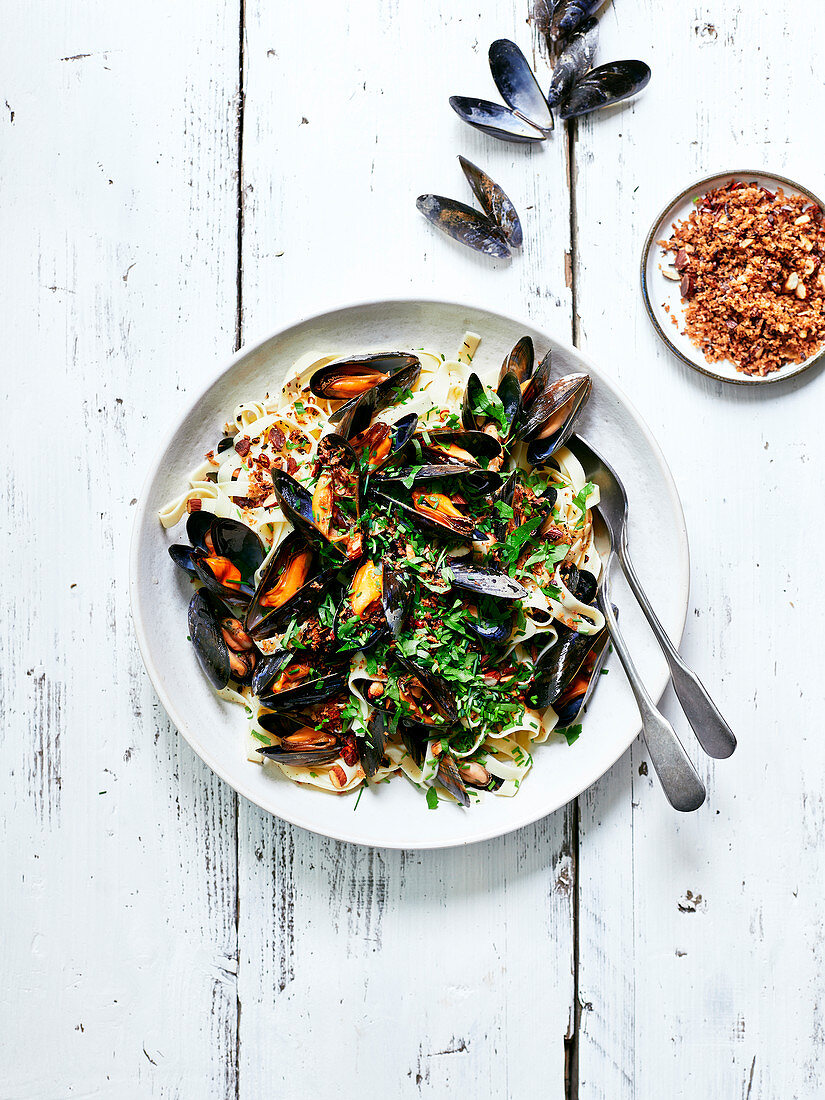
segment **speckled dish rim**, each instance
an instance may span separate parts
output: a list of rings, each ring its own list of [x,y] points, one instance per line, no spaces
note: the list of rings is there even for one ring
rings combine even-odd
[[[773,181],[792,191],[805,196],[825,211],[825,205],[815,193],[791,179],[766,170],[734,170],[714,173],[689,185],[666,205],[656,217],[647,236],[643,247],[640,266],[641,291],[646,312],[658,336],[677,357],[698,372],[717,381],[740,386],[757,386],[786,381],[803,373],[822,359],[825,354],[825,346],[813,356],[804,362],[781,368],[764,377],[741,376],[733,378],[714,371],[706,359],[704,364],[692,359],[676,346],[657,318],[651,303],[646,270],[649,257],[654,244],[662,235],[660,231],[663,224],[670,219],[671,212],[693,193],[702,193],[711,189],[710,185],[722,180],[756,178]],[[702,355],[700,349],[696,349],[698,357]]]

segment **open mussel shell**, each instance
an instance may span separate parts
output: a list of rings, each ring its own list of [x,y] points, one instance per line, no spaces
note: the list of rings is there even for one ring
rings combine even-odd
[[[191,577],[195,578],[197,574],[193,564],[193,556],[197,554],[198,550],[192,546],[180,544],[175,544],[169,547],[169,553],[174,563]]]
[[[243,584],[249,584],[266,556],[266,551],[258,535],[251,528],[237,520],[219,517],[202,510],[191,513],[187,521],[187,536],[193,546],[215,555],[228,558],[239,570]]]
[[[486,565],[480,565],[463,558],[453,558],[447,560],[444,567],[448,572],[452,585],[460,590],[470,592],[480,596],[487,596],[507,600],[525,599],[528,595],[527,590],[517,581],[505,572]]]
[[[350,437],[349,441],[361,461],[362,468],[366,467],[370,473],[375,474],[389,466],[403,461],[410,449],[409,445],[415,433],[418,422],[418,414],[412,413],[402,417],[394,424],[380,422],[373,424],[357,435]]]
[[[403,368],[413,366],[420,362],[413,353],[400,352],[373,353],[335,360],[314,373],[310,381],[310,389],[317,396],[328,399],[348,401],[359,396],[390,378]]]
[[[448,684],[441,676],[429,669],[425,668],[410,658],[396,653],[393,660],[409,675],[415,678],[423,689],[423,693],[439,716],[442,721],[431,724],[439,725],[456,725],[459,720],[457,705],[454,694]],[[410,722],[409,717],[405,717],[405,721]],[[413,720],[412,725],[419,724]]]
[[[555,42],[572,34],[599,8],[603,0],[555,0],[550,17],[550,23],[547,33],[551,42]]]
[[[426,492],[422,489],[413,489],[412,499],[401,496],[397,485],[393,483],[382,483],[380,489],[376,487],[375,494],[379,499],[398,508],[421,528],[442,537],[451,537],[471,542],[482,535],[476,529],[476,521],[461,510],[445,494],[434,491]]]
[[[598,641],[593,646],[579,669],[553,705],[558,717],[558,728],[565,728],[576,722],[586,707],[598,682],[609,651],[609,632],[605,629],[598,634]],[[614,614],[618,614],[618,609],[613,605]]]
[[[217,599],[208,591],[201,589],[193,595],[188,608],[188,622],[189,634],[199,663],[204,673],[218,691],[226,687],[230,679],[230,665],[229,650],[220,628],[220,623],[226,612]]]
[[[314,729],[310,719],[304,720],[301,716],[279,713],[259,714],[258,723],[266,732],[276,736],[280,739],[280,744],[260,747],[257,751],[262,755],[279,763],[295,766],[310,766],[330,764],[340,757],[341,747],[339,738],[334,734]]]
[[[530,377],[522,387],[522,421],[527,417],[537,397],[547,389],[552,367],[552,352],[548,351],[536,367]]]
[[[346,691],[348,670],[347,665],[331,660],[325,661],[317,657],[297,656],[294,652],[282,651],[264,660],[256,671],[252,683],[253,689],[260,697],[262,705],[276,711],[291,711],[300,710],[325,701]]]
[[[516,344],[503,361],[499,376],[500,383],[508,373],[514,373],[522,387],[532,375],[535,359],[534,345],[530,336],[523,336]]]
[[[489,218],[471,207],[456,200],[433,194],[419,195],[416,201],[417,208],[431,223],[457,241],[485,255],[497,258],[507,258],[512,254],[503,233]]]
[[[449,753],[444,753],[440,758],[435,780],[446,790],[455,797],[460,804],[466,807],[470,806],[470,799],[466,787],[454,758]]]
[[[523,242],[523,233],[519,217],[513,204],[501,187],[497,184],[482,170],[460,154],[458,158],[465,176],[476,198],[491,221],[500,230],[511,247],[520,248]]]
[[[579,415],[590,395],[592,384],[589,375],[580,373],[566,376],[548,385],[544,392],[538,395],[529,409],[519,430],[519,436],[529,443],[527,461],[531,466],[541,465],[547,462],[555,451],[562,447],[572,433]]]
[[[558,57],[554,67],[550,86],[547,97],[550,107],[557,107],[566,98],[574,84],[588,73],[592,66],[598,44],[598,21],[594,16],[584,23],[566,41]]]
[[[499,645],[505,643],[512,632],[514,613],[511,606],[502,601],[481,596],[477,601],[465,603],[465,609],[467,613],[466,626],[480,641],[490,645]]]
[[[258,535],[244,524],[232,519],[220,518],[209,512],[200,511],[190,514],[187,524],[187,534],[192,543],[191,547],[177,545],[169,548],[170,555],[175,563],[191,576],[197,577],[211,593],[233,607],[243,607],[250,601],[254,588],[254,575],[267,553]]]
[[[462,422],[467,431],[482,431],[504,442],[508,441],[514,430],[521,413],[522,405],[521,387],[518,379],[513,372],[505,372],[499,383],[497,393],[504,415],[504,424],[484,410],[489,404],[485,388],[477,374],[471,373],[466,384],[462,407]]]
[[[561,118],[566,119],[580,116],[617,103],[630,97],[643,90],[650,81],[651,71],[648,65],[638,59],[614,62],[597,67],[575,84],[561,108]]]
[[[421,363],[417,356],[408,355],[410,361],[395,371],[386,379],[338,408],[329,418],[330,422],[336,425],[338,434],[348,439],[359,434],[368,428],[373,417],[396,404],[405,391],[412,390],[418,380],[421,370]]]
[[[595,634],[584,635],[559,624],[557,640],[540,654],[527,693],[528,703],[542,710],[552,705],[560,698],[584,663],[592,649],[603,641],[602,635],[606,633],[606,628]]]
[[[245,621],[245,628],[254,639],[264,639],[283,632],[294,617],[304,618],[318,607],[331,581],[332,571],[318,572],[318,556],[313,546],[296,530],[288,535],[279,546],[269,562],[248,606]]]
[[[447,430],[437,429],[416,436],[425,463],[432,465],[454,465],[458,467],[477,467],[485,470],[492,460],[500,457],[502,452],[501,444],[497,438],[482,431],[468,430]]]
[[[532,143],[545,140],[547,134],[539,127],[534,125],[526,118],[516,111],[495,102],[473,97],[451,96],[449,100],[451,107],[463,121],[489,135],[499,139],[515,143]]]
[[[596,577],[589,570],[581,569],[571,563],[560,568],[559,575],[570,593],[582,603],[592,604],[596,596],[598,585]]]
[[[527,60],[517,44],[507,39],[500,39],[493,42],[489,48],[488,57],[491,73],[498,89],[506,103],[545,134],[549,134],[554,126],[552,113]]]
[[[365,734],[356,734],[356,744],[358,749],[360,760],[366,776],[371,779],[384,762],[387,736],[387,717],[384,711],[380,709],[374,709],[367,723],[367,730]]]

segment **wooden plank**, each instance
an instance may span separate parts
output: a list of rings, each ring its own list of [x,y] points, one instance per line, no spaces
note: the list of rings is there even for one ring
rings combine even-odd
[[[0,537],[5,573],[0,633],[4,672],[0,700],[5,731],[0,769],[4,898],[1,1005],[4,1096],[234,1096],[236,1009],[235,799],[172,731],[147,681],[134,643],[128,603],[127,552],[134,501],[159,434],[235,339],[238,10],[222,2],[141,5],[94,2],[8,6],[2,40],[4,161],[2,166],[4,267],[6,472],[0,492],[5,519]]]
[[[817,622],[824,608],[816,553],[807,552],[808,506],[821,495],[822,434],[816,392],[820,377],[756,393],[711,382],[680,364],[660,347],[643,312],[636,273],[643,239],[656,212],[691,180],[716,170],[765,166],[822,190],[821,162],[808,125],[825,103],[821,78],[804,60],[823,29],[823,12],[790,0],[766,5],[663,5],[647,0],[606,9],[600,58],[638,56],[652,63],[654,80],[637,103],[580,123],[577,143],[578,297],[583,347],[624,384],[664,448],[683,499],[691,539],[693,591],[684,647],[741,738],[734,760],[709,765],[689,743],[710,788],[707,806],[690,818],[680,818],[667,807],[638,744],[582,802],[580,994],[584,1006],[579,1040],[580,1098],[704,1095],[747,1098],[821,1095],[824,1071],[819,1015],[823,997],[821,884],[823,871],[821,810],[825,755],[810,716],[820,713],[823,694],[818,655],[802,622]],[[800,503],[800,517],[777,523],[789,496]],[[669,700],[666,712],[690,738],[680,712]]]
[[[500,144],[466,129],[445,102],[451,93],[495,95],[486,61],[487,45],[498,36],[512,36],[529,50],[531,33],[523,17],[498,0],[480,14],[392,4],[346,8],[325,0],[312,11],[250,0],[247,11],[244,152],[243,321],[247,340],[296,316],[360,298],[421,293],[464,300],[534,317],[564,336],[570,332],[571,296],[565,281],[565,253],[569,248],[569,203],[564,139],[534,151]],[[320,1098],[354,1094],[356,1079],[385,1095],[419,1097],[465,1091],[474,1096],[563,1097],[565,1040],[572,1020],[572,865],[569,822],[562,813],[506,839],[458,851],[411,854],[367,850],[317,838],[240,804],[239,830],[241,1035],[239,1079],[241,1096],[307,1091]],[[433,231],[415,210],[415,196],[430,190],[470,201],[455,156],[461,151],[502,183],[524,215],[527,242],[523,254],[498,267]],[[531,1042],[538,1019],[541,1042]]]

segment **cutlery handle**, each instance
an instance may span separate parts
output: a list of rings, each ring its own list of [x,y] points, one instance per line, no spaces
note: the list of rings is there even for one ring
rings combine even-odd
[[[675,691],[683,711],[704,751],[713,758],[722,759],[729,757],[736,749],[736,738],[696,674],[688,667],[672,643],[655,613],[634,570],[627,548],[626,533],[623,529],[617,548],[619,560],[629,584],[666,658]]]
[[[677,810],[684,812],[696,810],[704,803],[706,793],[702,781],[672,727],[655,706],[640,678],[617,624],[608,593],[608,577],[606,572],[598,597],[598,603],[605,617],[608,631],[634,694],[641,716],[645,740],[650,757],[668,801]]]

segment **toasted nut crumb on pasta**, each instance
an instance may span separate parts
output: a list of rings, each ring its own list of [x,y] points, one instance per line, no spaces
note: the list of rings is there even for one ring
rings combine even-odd
[[[825,341],[825,224],[822,210],[803,195],[786,195],[781,188],[775,194],[760,185],[733,181],[703,195],[686,221],[674,224],[671,239],[657,242],[666,251],[674,254],[674,268],[682,274],[681,293],[686,304],[684,332],[711,362],[728,358],[744,375],[765,376],[787,364],[803,362],[817,352]]]

